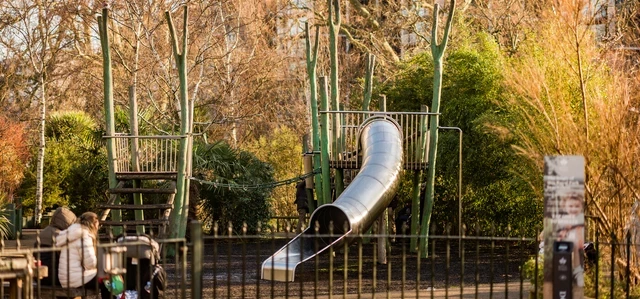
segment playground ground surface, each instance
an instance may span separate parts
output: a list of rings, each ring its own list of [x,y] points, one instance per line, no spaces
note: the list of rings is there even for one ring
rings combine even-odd
[[[409,242],[398,241],[392,244],[387,264],[378,264],[375,252],[375,243],[363,244],[361,257],[358,244],[352,244],[347,251],[336,251],[334,258],[327,253],[297,266],[294,282],[274,282],[259,279],[261,262],[284,245],[288,239],[277,239],[264,241],[253,240],[245,243],[212,241],[208,240],[205,244],[204,281],[204,298],[254,298],[258,297],[297,298],[329,298],[330,291],[333,298],[352,298],[365,297],[388,298],[430,298],[432,293],[435,298],[460,298],[460,281],[464,281],[462,293],[469,298],[490,298],[529,298],[529,282],[520,277],[520,266],[537,251],[529,243],[513,244],[464,244],[465,256],[458,256],[458,240],[436,242],[434,251],[426,258],[418,259],[416,254],[408,251]],[[416,295],[416,286],[420,287]]]

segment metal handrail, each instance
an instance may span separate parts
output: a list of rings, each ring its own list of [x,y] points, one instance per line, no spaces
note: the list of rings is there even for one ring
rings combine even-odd
[[[429,117],[440,115],[440,113],[426,112],[395,112],[373,111],[319,111],[319,113],[328,116],[329,120],[328,123],[335,124],[328,127],[329,134],[327,142],[329,146],[329,163],[331,168],[354,169],[358,169],[361,167],[359,141],[360,126],[368,119],[379,117],[391,119],[399,125],[403,138],[403,152],[404,168],[415,170],[426,169],[428,165],[427,152],[429,132],[427,126]]]

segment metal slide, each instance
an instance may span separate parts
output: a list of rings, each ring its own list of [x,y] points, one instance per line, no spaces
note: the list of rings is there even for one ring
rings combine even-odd
[[[310,227],[300,234],[269,258],[264,261],[262,265],[261,278],[266,280],[287,281],[293,281],[297,265],[308,260],[326,250],[332,245],[336,249],[345,244],[346,235],[364,233],[384,211],[392,199],[398,187],[403,166],[402,132],[398,125],[392,120],[381,116],[367,119],[360,127],[360,146],[362,150],[362,166],[358,174],[333,204],[325,204],[315,210],[310,219]],[[314,230],[317,222],[319,231]],[[330,225],[333,224],[333,229],[330,233]]]

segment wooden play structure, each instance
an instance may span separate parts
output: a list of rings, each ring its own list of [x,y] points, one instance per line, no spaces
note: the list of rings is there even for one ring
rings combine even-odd
[[[443,59],[455,4],[452,0],[442,41],[438,43],[438,3],[434,7],[434,25],[432,30],[431,47],[435,65],[432,111],[423,106],[421,112],[388,112],[383,97],[378,111],[371,111],[370,106],[375,57],[369,54],[366,70],[364,98],[361,111],[341,111],[339,102],[337,36],[340,29],[340,11],[339,2],[329,1],[329,17],[328,21],[331,68],[330,77],[315,78],[318,52],[318,26],[314,48],[311,47],[309,30],[307,24],[307,69],[310,86],[310,108],[312,132],[312,146],[306,150],[312,161],[310,171],[321,168],[321,173],[315,174],[313,187],[317,198],[317,207],[331,203],[333,188],[337,199],[363,164],[359,138],[365,124],[373,118],[382,118],[395,124],[402,134],[402,166],[404,170],[413,172],[412,212],[411,235],[427,235],[433,200],[434,171],[439,124],[439,107]],[[130,132],[126,134],[115,132],[111,61],[107,31],[108,9],[103,9],[102,15],[98,18],[103,56],[104,94],[107,148],[109,165],[109,200],[100,206],[105,209],[101,219],[102,226],[113,226],[115,234],[122,232],[122,227],[136,227],[137,233],[146,233],[149,228],[163,237],[182,238],[186,232],[191,171],[193,107],[188,99],[186,63],[188,30],[187,29],[188,11],[185,5],[182,39],[179,45],[170,12],[165,13],[171,39],[176,68],[179,78],[180,124],[179,135],[149,136],[139,136],[137,132],[137,117],[135,91],[130,94]],[[426,198],[424,206],[420,206],[420,186],[423,181],[423,174],[426,174]],[[410,249],[426,248],[425,238],[420,238],[421,245],[417,245],[418,238],[412,238]],[[122,211],[135,214],[135,220],[123,221]]]
[[[184,6],[184,30],[181,43],[179,47],[171,15],[167,11],[165,15],[171,35],[174,55],[180,81],[180,90],[179,94],[181,111],[180,135],[137,136],[137,113],[135,93],[130,94],[131,111],[130,128],[129,134],[115,132],[113,88],[108,32],[108,8],[104,8],[98,19],[103,56],[104,95],[106,126],[106,138],[109,167],[109,197],[108,202],[99,206],[105,209],[101,217],[101,225],[112,227],[114,234],[123,233],[123,227],[136,227],[137,233],[147,233],[148,228],[161,237],[184,237],[186,232],[187,213],[189,202],[189,177],[191,173],[191,159],[192,138],[191,134],[192,121],[191,112],[188,105],[186,64],[187,46],[187,23],[188,17],[187,8]],[[123,221],[122,211],[134,212],[135,220]],[[155,196],[153,203],[146,203],[146,196]],[[147,218],[145,214],[155,214],[154,220]],[[123,199],[132,199],[132,203],[122,203]]]

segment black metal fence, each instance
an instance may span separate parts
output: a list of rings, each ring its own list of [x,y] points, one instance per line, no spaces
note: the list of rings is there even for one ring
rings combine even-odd
[[[530,237],[509,237],[487,236],[477,233],[464,236],[441,234],[432,234],[428,239],[427,257],[421,257],[423,252],[411,250],[411,239],[418,236],[392,235],[370,235],[348,236],[350,246],[327,251],[298,266],[293,283],[264,280],[260,278],[262,263],[296,235],[289,233],[238,234],[228,227],[211,235],[203,235],[200,223],[191,223],[190,239],[176,239],[158,240],[161,248],[158,263],[166,274],[162,293],[165,298],[542,298],[542,262],[538,258],[538,240]],[[51,251],[59,253],[65,248],[31,248],[31,243],[13,247],[2,244],[0,251],[0,282],[5,284],[0,297],[23,298],[41,298],[74,297],[99,298],[100,287],[72,290],[42,285],[38,267],[32,267],[43,252]],[[601,242],[598,236],[594,241],[595,261],[586,263],[585,276],[585,296],[593,298],[639,298],[631,253],[634,246],[628,234],[626,240],[619,242]],[[141,298],[153,298],[153,291],[146,292],[147,281],[137,276],[125,294],[137,294]],[[122,276],[124,281],[131,280],[131,272],[139,273],[149,266],[139,263],[132,266],[132,260],[122,258],[121,262],[110,261],[128,270]],[[98,250],[108,251],[121,245],[114,239],[100,241]],[[20,256],[34,256],[23,268],[10,260]],[[379,253],[378,242],[385,244],[386,258]],[[135,246],[146,246],[144,242],[134,243]],[[103,268],[106,261],[98,259]]]

